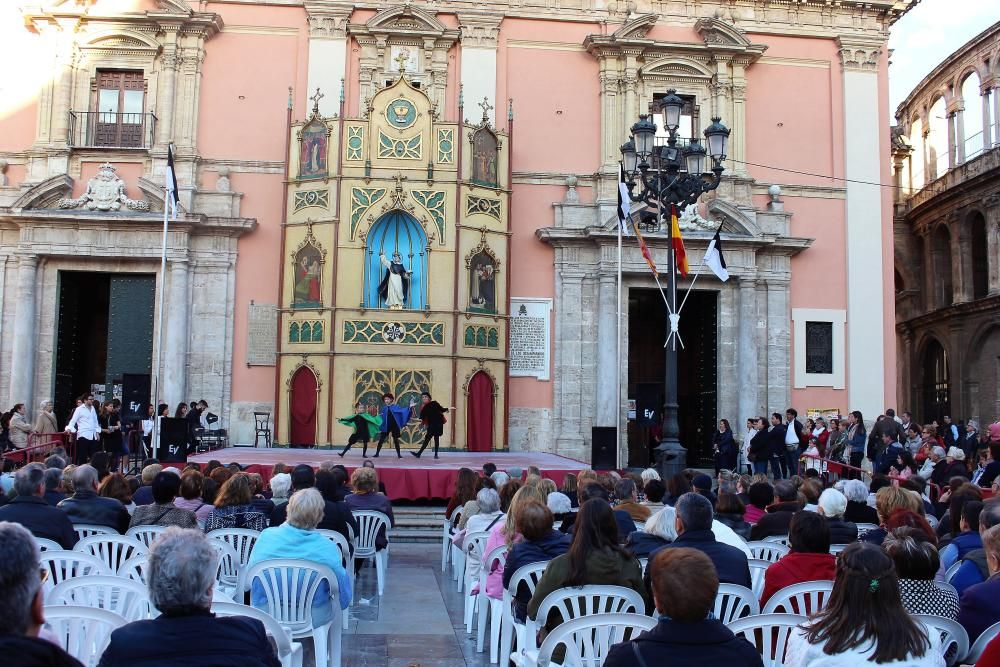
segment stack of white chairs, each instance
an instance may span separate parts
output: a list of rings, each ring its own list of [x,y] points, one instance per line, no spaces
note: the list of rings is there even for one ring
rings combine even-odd
[[[502,601],[488,596],[486,590],[487,578],[495,563],[499,562],[502,569],[505,565],[508,554],[506,544],[501,544],[493,549],[484,556],[481,570],[477,605],[478,619],[477,652],[483,652],[486,630],[487,612],[489,616],[490,630],[490,646],[491,662],[496,663],[502,617]]]
[[[57,585],[47,593],[45,600],[47,606],[76,605],[106,610],[115,613],[130,622],[152,618],[156,615],[150,603],[146,586],[142,583],[118,576],[92,575],[65,580]]]
[[[465,593],[464,600],[464,612],[463,617],[466,627],[466,632],[472,634],[474,618],[477,607],[478,598],[470,595],[473,586],[476,582],[468,580],[466,573],[467,560],[472,559],[482,562],[484,549],[490,533],[486,531],[475,531],[465,535],[462,547],[463,558],[453,559],[456,568],[461,564],[462,570],[459,574],[458,585],[458,592]],[[481,585],[478,595],[486,596],[485,587]]]
[[[358,534],[354,540],[354,560],[374,560],[376,569],[378,596],[383,595],[388,561],[388,546],[380,550],[376,550],[376,538],[380,531],[388,531],[390,524],[388,516],[381,512],[370,510],[357,510],[352,513],[359,526]]]

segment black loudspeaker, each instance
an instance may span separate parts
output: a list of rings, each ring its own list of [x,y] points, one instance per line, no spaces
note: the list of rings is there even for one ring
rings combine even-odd
[[[637,383],[636,388],[636,420],[638,427],[648,428],[661,423],[661,412],[663,405],[663,387],[661,383]]]
[[[186,462],[189,437],[189,424],[184,418],[172,418],[162,417],[159,422],[160,433],[158,449],[155,456],[161,463],[172,462]]]
[[[591,467],[595,470],[612,470],[617,468],[616,444],[616,427],[592,427],[592,438]]]
[[[151,376],[147,374],[122,374],[122,407],[120,416],[122,423],[130,425],[147,418],[146,407],[150,403],[151,387]]]

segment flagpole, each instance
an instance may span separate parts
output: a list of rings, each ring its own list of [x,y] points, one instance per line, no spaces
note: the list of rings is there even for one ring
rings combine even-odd
[[[622,387],[622,278],[622,224],[618,224],[617,243],[617,292],[616,315],[616,355],[617,359],[616,368],[616,407],[615,411],[616,419],[616,466],[621,469],[621,409]]]
[[[160,399],[159,392],[162,369],[162,353],[164,334],[163,326],[167,275],[166,269],[167,259],[168,226],[171,192],[164,184],[163,226],[161,248],[160,279],[161,283],[159,292],[157,296],[158,320],[157,327],[156,372],[152,397],[152,402],[157,405]],[[157,413],[154,418],[153,436],[151,440],[152,454],[155,459],[158,454],[160,431],[160,417]],[[170,150],[168,145],[168,156]]]

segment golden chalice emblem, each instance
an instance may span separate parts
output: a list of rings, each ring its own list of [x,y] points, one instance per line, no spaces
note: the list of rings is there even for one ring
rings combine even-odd
[[[410,109],[409,105],[405,101],[401,101],[394,105],[392,109],[396,117],[396,121],[400,123],[406,122]]]

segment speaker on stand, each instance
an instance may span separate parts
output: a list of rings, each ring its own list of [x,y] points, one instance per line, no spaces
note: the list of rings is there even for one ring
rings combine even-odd
[[[592,427],[591,466],[594,470],[617,470],[617,448],[616,435],[617,429],[613,427]]]

